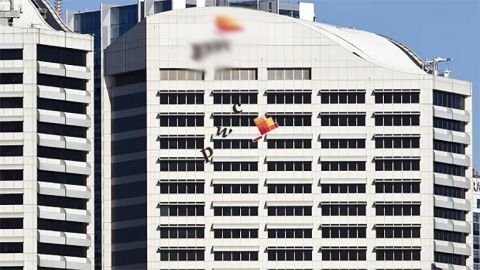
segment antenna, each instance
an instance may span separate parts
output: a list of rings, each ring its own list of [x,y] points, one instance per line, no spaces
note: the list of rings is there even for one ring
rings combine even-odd
[[[433,70],[433,74],[434,76],[438,76],[438,63],[444,62],[448,62],[454,60],[451,58],[445,58],[437,57],[433,59],[428,59],[424,61],[424,64],[427,66],[432,68]],[[448,73],[449,74],[452,72]],[[445,74],[444,72],[443,74]]]
[[[449,76],[452,72],[451,70],[447,68],[448,69],[445,69],[443,73],[440,74],[440,76],[442,76],[446,78],[449,78]]]
[[[62,15],[62,8],[63,0],[55,0],[55,10],[57,14],[61,17]]]

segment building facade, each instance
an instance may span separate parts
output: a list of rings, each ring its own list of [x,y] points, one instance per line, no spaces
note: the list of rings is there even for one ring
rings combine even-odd
[[[480,187],[480,177],[474,169],[473,178],[473,199],[472,203],[473,215],[473,229],[474,241],[473,246],[474,266],[474,270],[480,270]]]
[[[140,1],[136,4],[130,5],[122,5],[102,4],[99,11],[86,12],[68,11],[66,18],[68,26],[77,33],[90,34],[94,35],[94,107],[95,163],[95,261],[96,269],[101,269],[102,248],[102,209],[101,205],[102,187],[101,181],[102,151],[101,145],[102,137],[102,106],[101,108],[102,92],[101,78],[102,76],[102,51],[109,45],[133,27],[147,15],[155,14],[176,9],[189,8],[199,6],[216,6],[214,5],[241,7],[253,9],[260,9],[264,11],[276,13],[295,18],[307,18],[313,21],[314,13],[314,5],[309,3],[292,3],[276,1],[270,1],[268,5],[255,1],[239,1],[233,2],[225,1],[219,2],[212,0],[203,1],[199,0],[189,0],[185,2],[176,0],[156,1]]]
[[[0,101],[0,269],[16,270],[25,269],[93,269],[93,217],[94,213],[93,196],[93,111],[93,40],[91,36],[74,33],[67,28],[47,0],[17,0],[0,2]]]
[[[224,7],[177,9],[147,17],[107,47],[104,52],[103,133],[103,269],[434,269],[473,269],[472,251],[471,126],[471,83],[444,77],[427,67],[416,54],[398,41],[372,33],[247,9]],[[259,135],[253,119],[265,115],[272,118],[281,126],[256,143],[251,140]]]

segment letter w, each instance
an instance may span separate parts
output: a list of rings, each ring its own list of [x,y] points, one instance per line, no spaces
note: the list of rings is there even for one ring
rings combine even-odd
[[[220,136],[221,133],[223,138],[224,138],[228,136],[230,133],[231,135],[232,129],[229,129],[228,134],[227,133],[227,128],[223,128],[223,130],[221,127],[217,127],[217,131],[216,135],[219,136]]]

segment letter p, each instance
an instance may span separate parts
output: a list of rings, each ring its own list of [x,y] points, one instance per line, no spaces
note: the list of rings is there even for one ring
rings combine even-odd
[[[207,147],[205,148],[200,151],[202,154],[205,160],[205,163],[209,163],[210,161],[210,159],[208,158],[212,157],[213,153],[213,149],[211,147]]]

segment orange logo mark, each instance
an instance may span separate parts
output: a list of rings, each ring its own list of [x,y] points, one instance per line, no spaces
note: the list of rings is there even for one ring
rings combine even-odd
[[[265,134],[279,127],[280,126],[276,123],[274,121],[271,117],[267,119],[266,119],[262,116],[259,117],[254,120],[254,121],[261,134],[259,137],[253,139],[253,142],[256,142],[262,138],[264,134]]]
[[[235,20],[231,18],[225,16],[219,15],[217,15],[215,21],[217,28],[222,32],[236,32],[242,30],[242,28],[239,23]]]

